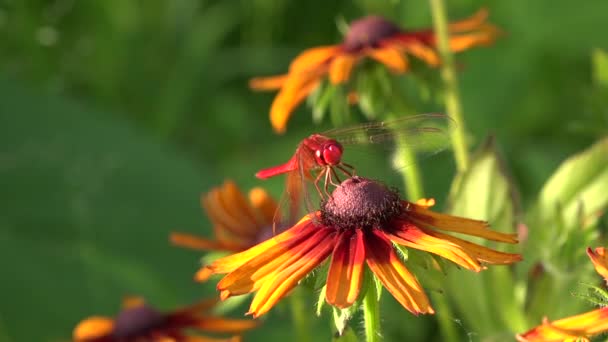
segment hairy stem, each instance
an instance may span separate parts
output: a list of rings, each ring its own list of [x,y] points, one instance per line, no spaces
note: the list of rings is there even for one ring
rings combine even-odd
[[[382,340],[381,335],[381,331],[379,313],[379,304],[377,294],[377,290],[373,280],[370,280],[368,284],[365,296],[363,300],[363,307],[366,342],[378,342]]]

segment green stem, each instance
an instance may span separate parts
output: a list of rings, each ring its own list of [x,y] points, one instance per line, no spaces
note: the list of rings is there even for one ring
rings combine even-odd
[[[309,342],[310,330],[310,322],[307,315],[305,313],[307,312],[304,303],[304,295],[302,287],[297,287],[293,292],[292,296],[289,296],[290,300],[291,313],[293,321],[295,326],[296,334],[296,342]]]
[[[397,147],[395,165],[401,174],[406,187],[408,201],[416,201],[424,196],[424,192],[420,173],[420,169],[414,153],[402,139],[398,139],[396,143]]]
[[[469,157],[466,140],[466,130],[465,123],[463,118],[457,78],[454,66],[453,57],[450,47],[447,15],[444,2],[443,0],[429,0],[433,17],[434,29],[436,33],[439,53],[441,54],[442,66],[441,73],[445,89],[445,103],[447,112],[455,122],[451,137],[454,151],[457,168],[459,172],[465,171],[468,167],[469,161]]]
[[[377,294],[377,290],[373,280],[370,280],[368,284],[364,299],[363,300],[363,308],[365,332],[366,338],[366,342],[377,342],[381,341],[381,332],[379,312],[379,304]]]

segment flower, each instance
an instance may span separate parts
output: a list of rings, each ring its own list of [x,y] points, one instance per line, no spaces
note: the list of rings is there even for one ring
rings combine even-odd
[[[144,302],[142,298],[130,298],[123,303],[124,308],[115,318],[96,316],[86,318],[77,325],[73,333],[73,341],[78,342],[138,342],[142,341],[155,342],[188,342],[203,341],[214,342],[226,341],[235,342],[241,339],[237,336],[221,339],[196,335],[186,335],[183,330],[190,329],[213,333],[222,333],[237,334],[255,327],[258,323],[252,320],[238,320],[221,318],[205,314],[215,305],[216,300],[204,300],[187,307],[181,308],[168,313],[162,313]]]
[[[306,216],[291,228],[276,236],[243,252],[219,259],[199,270],[208,277],[212,274],[226,274],[217,285],[221,299],[257,291],[250,306],[249,314],[257,317],[267,312],[308,274],[331,256],[326,283],[326,302],[339,308],[348,308],[358,299],[365,263],[386,289],[407,309],[414,314],[434,312],[422,287],[401,261],[392,244],[415,248],[442,256],[465,268],[478,272],[485,268],[484,264],[508,264],[522,260],[520,255],[496,251],[442,232],[440,230],[471,235],[499,242],[517,243],[515,236],[489,230],[486,222],[457,217],[433,212],[427,209],[432,202],[417,204],[401,200],[398,194],[380,183],[360,177],[352,177],[343,182],[323,204],[320,211]]]
[[[184,247],[201,250],[216,250],[232,252],[242,251],[272,236],[273,232],[273,219],[277,206],[276,202],[264,189],[257,187],[252,189],[249,193],[249,202],[233,181],[228,180],[221,186],[213,189],[201,197],[201,204],[213,224],[215,236],[215,240],[211,240],[184,233],[171,233],[170,238],[172,243]]]
[[[589,341],[589,337],[608,331],[608,307],[603,307],[592,311],[551,322],[545,317],[541,325],[533,328],[525,333],[516,335],[518,341],[524,342],[579,341]],[[604,247],[599,247],[594,250],[587,247],[587,253],[595,267],[596,271],[606,280],[608,280],[608,274],[607,270],[608,262]]]
[[[595,335],[608,330],[608,306],[585,313],[551,322],[546,318],[543,319],[543,323],[523,334],[516,336],[518,341],[523,342],[536,342],[589,341],[588,337]]]
[[[603,247],[598,247],[593,250],[591,248],[587,248],[587,253],[591,260],[594,265],[596,272],[602,276],[608,282],[608,255],[606,255],[606,249]]]
[[[250,82],[250,87],[255,90],[280,90],[271,107],[270,114],[271,124],[276,132],[283,133],[292,111],[319,85],[322,78],[328,75],[331,84],[339,84],[347,82],[352,70],[358,62],[367,56],[383,64],[396,73],[404,73],[409,69],[408,54],[418,58],[432,66],[440,65],[440,59],[435,49],[436,39],[433,30],[407,31],[379,16],[367,16],[351,23],[342,44],[317,47],[306,50],[294,59],[287,74],[277,76],[253,78]],[[495,27],[485,22],[488,14],[487,10],[480,10],[470,18],[449,24],[451,51],[458,52],[480,45],[488,45],[494,41],[498,31]]]

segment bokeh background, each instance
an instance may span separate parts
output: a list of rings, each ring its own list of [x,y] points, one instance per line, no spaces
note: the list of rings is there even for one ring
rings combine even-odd
[[[230,177],[245,189],[261,184],[252,176],[258,169],[287,160],[299,140],[315,130],[308,110],[302,105],[290,121],[286,136],[275,136],[267,119],[272,94],[255,94],[246,87],[249,77],[283,72],[297,52],[309,47],[337,43],[342,37],[335,23],[373,13],[382,14],[408,28],[431,27],[431,18],[427,0],[294,1],[278,0],[209,1],[185,0],[148,1],[2,0],[0,4],[0,270],[0,341],[67,341],[76,322],[91,314],[114,315],[123,296],[133,294],[145,296],[151,303],[167,310],[214,293],[213,284],[199,285],[190,280],[200,257],[197,253],[168,246],[167,235],[173,229],[209,235],[210,225],[199,207],[199,195]],[[529,203],[552,170],[569,155],[590,145],[596,138],[608,132],[608,103],[594,76],[593,52],[608,48],[607,23],[608,3],[604,0],[471,1],[449,0],[449,15],[454,19],[466,17],[484,5],[491,11],[490,20],[506,32],[491,48],[479,48],[457,56],[465,116],[473,145],[478,145],[487,135],[494,135],[525,205]],[[436,340],[436,323],[432,317],[414,318],[387,295],[383,299],[383,318],[388,342],[408,337],[412,340]],[[428,194],[444,201],[454,169],[450,153],[444,153],[423,163]],[[280,341],[292,335],[288,308],[280,307],[269,315],[267,325],[247,335],[250,340]],[[310,334],[326,341],[331,333],[329,321],[313,320],[314,302],[307,307],[316,328]],[[281,191],[281,179],[264,183],[277,197]],[[377,173],[398,182],[388,168]],[[475,332],[462,325],[461,330],[475,341]],[[241,316],[242,308],[232,312],[235,317]],[[441,109],[430,106],[420,112]]]

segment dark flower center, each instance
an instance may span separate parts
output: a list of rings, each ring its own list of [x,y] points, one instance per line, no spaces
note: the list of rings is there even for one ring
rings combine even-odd
[[[401,31],[399,27],[379,16],[368,16],[352,22],[344,39],[343,45],[346,51],[351,52],[356,52],[366,47],[378,47],[379,42]]]
[[[335,227],[342,229],[353,229],[357,228],[364,229],[380,228],[392,219],[399,215],[402,211],[402,205],[399,196],[397,192],[376,181],[355,176],[344,181],[333,192],[329,199],[322,203],[321,220],[324,225]]]
[[[161,324],[164,320],[164,316],[150,306],[144,304],[144,305],[137,307],[124,310],[116,317],[114,330],[113,334],[115,338],[125,338],[145,334],[149,330]]]

